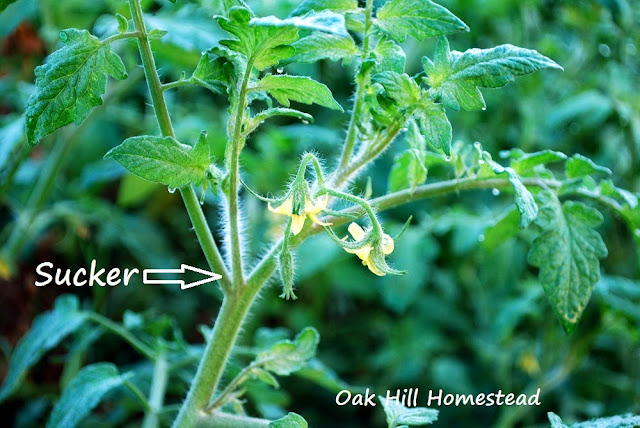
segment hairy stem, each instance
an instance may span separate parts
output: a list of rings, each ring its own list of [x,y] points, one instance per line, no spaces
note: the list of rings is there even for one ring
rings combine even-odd
[[[238,91],[237,96],[234,114],[230,120],[233,121],[233,131],[231,139],[229,190],[228,199],[229,197],[229,211],[231,251],[231,264],[232,268],[233,282],[236,287],[241,287],[244,283],[244,275],[243,268],[242,251],[240,239],[238,189],[239,191],[239,157],[244,141],[245,137],[242,131],[244,112],[247,106],[247,88],[253,64],[249,61]]]
[[[349,123],[347,133],[338,166],[337,171],[345,170],[349,165],[354,148],[357,141],[357,129],[364,103],[364,96],[369,72],[361,69],[356,78],[357,86],[355,97],[354,104]],[[363,38],[362,61],[366,59],[370,51],[370,33],[372,12],[373,4],[372,0],[367,0],[365,10],[365,26]]]
[[[208,340],[204,353],[186,399],[172,428],[184,428],[197,426],[206,414],[205,409],[207,408],[221,377],[242,325],[257,293],[243,287],[235,294],[229,294],[224,299],[213,328],[211,336]]]
[[[152,103],[160,130],[163,136],[170,136],[175,138],[175,134],[164,97],[162,87],[157,70],[143,18],[143,11],[139,0],[128,0],[136,32],[139,34],[138,43],[140,53]],[[228,276],[225,265],[213,238],[211,231],[207,223],[192,185],[179,189],[198,239],[210,268],[223,276],[220,282],[224,289],[229,287]]]

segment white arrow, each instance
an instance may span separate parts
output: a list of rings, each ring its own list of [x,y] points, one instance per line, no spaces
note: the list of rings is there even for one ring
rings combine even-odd
[[[182,290],[194,287],[221,279],[223,277],[216,273],[194,267],[184,264],[182,264],[180,269],[143,269],[143,284],[179,284]],[[180,279],[149,279],[149,274],[184,274],[186,270],[189,270],[207,276],[205,279],[198,281],[185,284],[185,281]]]

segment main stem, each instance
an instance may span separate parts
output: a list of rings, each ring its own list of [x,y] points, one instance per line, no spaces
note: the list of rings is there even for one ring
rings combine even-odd
[[[129,0],[129,4],[135,29],[139,35],[138,40],[139,49],[152,103],[160,130],[163,136],[169,136],[175,138],[175,134],[164,97],[161,85],[143,17],[143,11],[139,0]],[[223,277],[220,281],[224,289],[228,289],[230,284],[226,267],[215,243],[214,239],[192,185],[180,189],[181,195],[206,259],[211,269],[221,274]]]

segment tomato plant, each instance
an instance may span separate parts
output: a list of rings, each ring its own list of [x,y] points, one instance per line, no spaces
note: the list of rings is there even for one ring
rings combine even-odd
[[[612,296],[621,288],[633,300],[635,286],[601,277],[601,263],[610,253],[599,229],[610,213],[627,229],[617,237],[640,243],[640,210],[637,195],[623,186],[613,171],[569,147],[529,148],[533,145],[513,143],[505,150],[491,153],[492,144],[454,139],[465,114],[491,115],[492,103],[507,105],[521,100],[489,90],[524,83],[535,72],[543,82],[564,69],[543,52],[506,43],[487,48],[456,49],[470,30],[462,6],[458,13],[428,0],[305,0],[276,17],[266,5],[252,5],[240,0],[177,5],[130,0],[112,3],[112,13],[97,20],[93,33],[81,26],[59,32],[60,45],[35,70],[35,86],[24,106],[24,116],[4,128],[13,165],[3,176],[9,190],[30,150],[16,154],[24,122],[25,148],[59,136],[20,216],[10,228],[1,254],[0,273],[6,278],[15,277],[32,229],[62,219],[99,248],[127,248],[141,262],[169,268],[201,253],[210,270],[222,276],[202,298],[219,310],[211,327],[203,326],[204,346],[186,340],[179,319],[191,311],[182,291],[170,298],[187,303],[172,315],[126,311],[120,323],[105,314],[106,293],[144,293],[147,286],[135,282],[135,292],[96,287],[85,304],[69,293],[58,297],[53,308],[40,314],[11,353],[0,401],[28,388],[24,380],[45,353],[73,338],[63,375],[63,389],[48,413],[47,427],[79,426],[101,402],[114,402],[114,409],[100,409],[104,425],[140,424],[148,428],[171,424],[175,427],[307,427],[307,420],[273,396],[283,378],[295,373],[333,392],[353,391],[353,406],[379,405],[389,428],[437,423],[438,411],[427,406],[374,398],[345,382],[316,358],[321,336],[316,327],[303,326],[295,337],[276,329],[258,329],[252,346],[241,346],[238,339],[275,279],[282,286],[282,302],[270,303],[281,312],[294,305],[313,307],[314,301],[298,299],[297,277],[308,275],[309,265],[329,273],[342,253],[364,265],[356,280],[389,288],[384,298],[390,308],[400,313],[410,305],[412,288],[402,289],[413,274],[426,278],[425,266],[433,261],[433,236],[466,223],[453,209],[437,215],[427,209],[424,200],[460,198],[478,216],[472,195],[484,190],[502,201],[503,213],[483,225],[473,245],[486,242],[486,253],[515,237],[529,249],[518,261],[519,273],[531,268],[539,284],[518,288],[522,300],[506,302],[499,318],[503,326],[524,315],[543,292],[548,301],[540,305],[568,335],[579,327],[597,285]],[[66,159],[79,167],[94,137],[103,160],[85,173],[69,201],[42,212]],[[175,231],[174,250],[156,227],[121,212],[129,204],[162,211],[168,203],[149,201],[158,184],[169,191],[156,198],[182,197],[183,211],[172,210],[164,227]],[[99,346],[107,332],[129,344],[146,363],[85,362],[91,346]],[[116,206],[82,195],[100,175],[123,177]],[[525,389],[530,396],[547,393],[574,370],[574,361],[568,357],[556,373],[552,367]],[[349,73],[351,97],[335,97],[330,72],[317,79],[317,63]],[[519,363],[530,376],[539,374],[542,361],[523,341],[519,342]],[[120,129],[104,123],[85,133],[99,106],[111,108],[112,97],[127,108],[108,110]],[[638,416],[622,415],[593,422],[607,426],[635,426]],[[144,86],[150,114],[128,104],[128,96]],[[513,426],[524,409],[503,412],[497,425]],[[277,149],[288,138],[298,139],[305,148],[290,156],[291,147]],[[463,262],[452,261],[453,267],[435,281],[465,273]],[[478,281],[466,278],[472,295],[489,309],[491,303],[474,289]],[[443,317],[466,324],[457,307]],[[353,281],[354,275],[342,274],[330,278],[340,284]],[[548,106],[547,91],[527,95]],[[565,426],[557,414],[548,413],[552,427]],[[463,373],[459,363],[444,365],[445,372]],[[48,276],[59,285],[72,285],[58,274]],[[496,261],[502,280],[508,279],[507,267]],[[476,308],[483,323],[495,314]],[[631,163],[637,165],[637,147],[630,145]],[[630,340],[637,356],[637,324]],[[192,241],[182,254],[175,241]],[[580,106],[556,113],[560,121]],[[581,356],[583,345],[577,344],[568,353]],[[383,175],[387,191],[371,179]],[[463,391],[477,401],[479,390]],[[633,255],[622,265],[638,265]],[[402,222],[386,219],[391,210]],[[417,334],[415,344],[428,343]],[[315,239],[321,247],[308,250]],[[485,259],[483,269],[493,270]]]

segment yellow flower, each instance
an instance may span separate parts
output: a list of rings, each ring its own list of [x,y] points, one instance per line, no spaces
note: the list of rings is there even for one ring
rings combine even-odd
[[[343,248],[349,253],[355,254],[361,259],[364,265],[368,267],[370,271],[379,276],[385,276],[386,274],[378,269],[378,267],[373,263],[371,255],[374,247],[369,243],[367,243],[360,248],[354,249]],[[383,233],[380,248],[383,254],[388,255],[392,253],[394,249],[394,240],[387,234]],[[361,241],[365,236],[365,232],[359,224],[355,223],[351,223],[347,229],[355,241]]]
[[[288,198],[279,206],[275,208],[272,207],[271,203],[268,204],[268,209],[274,213],[286,215],[292,218],[291,230],[295,236],[302,230],[307,216],[315,223],[324,226],[328,226],[332,223],[321,222],[317,217],[317,214],[326,209],[328,202],[329,195],[325,193],[324,198],[321,198],[315,203],[306,196],[305,199],[304,208],[297,210],[299,212],[294,212],[293,203],[293,195]]]

